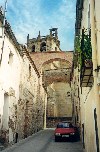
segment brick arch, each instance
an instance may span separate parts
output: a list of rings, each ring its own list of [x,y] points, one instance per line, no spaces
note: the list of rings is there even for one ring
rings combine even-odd
[[[47,63],[52,62],[50,61],[59,60],[57,59],[69,62],[70,68],[72,66],[73,54],[73,52],[71,51],[67,52],[61,51],[63,52],[56,52],[50,51],[52,52],[34,52],[30,54],[31,57],[39,73],[40,73],[43,66],[44,65]]]
[[[43,77],[42,76],[43,84],[45,84],[45,86],[47,86],[53,83],[54,82],[61,82],[70,83],[70,76],[71,68],[72,64],[67,60],[59,58],[56,58],[48,60],[42,64],[42,68],[44,69],[41,70]],[[64,67],[60,67],[56,69],[54,68],[55,69],[51,69],[51,65],[49,68],[48,65],[52,63],[54,62],[52,61],[60,61],[68,64],[66,66],[66,69],[64,65]],[[63,72],[67,70],[68,70],[68,72]],[[58,69],[58,73],[57,75],[57,71]],[[45,70],[46,65],[47,67]],[[56,78],[55,76],[56,74]]]
[[[59,58],[56,58],[52,59],[45,61],[42,65],[43,68],[46,64],[52,63],[54,61],[60,61],[65,62],[69,64],[69,68],[68,66],[69,69],[72,65],[69,61],[64,59]]]

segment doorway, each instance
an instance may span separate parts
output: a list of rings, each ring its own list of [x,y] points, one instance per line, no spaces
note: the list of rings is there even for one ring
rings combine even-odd
[[[83,148],[85,148],[85,144],[84,137],[84,122],[82,125],[82,140]]]
[[[3,129],[8,129],[8,125],[9,117],[9,97],[7,93],[5,93],[4,96],[4,100],[3,113],[2,121],[3,125]]]
[[[97,152],[99,152],[99,140],[98,131],[97,120],[96,107],[94,110],[94,116],[95,128],[96,140],[96,142]]]

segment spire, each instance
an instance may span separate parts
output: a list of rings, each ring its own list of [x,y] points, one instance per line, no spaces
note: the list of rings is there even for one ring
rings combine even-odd
[[[27,36],[27,46],[28,48],[29,40],[29,33]]]
[[[39,37],[40,35],[40,30],[39,32]]]
[[[40,34],[40,30],[39,32],[38,37],[39,40],[41,38]]]

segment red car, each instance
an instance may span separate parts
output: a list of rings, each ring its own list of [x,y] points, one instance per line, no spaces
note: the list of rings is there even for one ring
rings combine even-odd
[[[67,137],[72,139],[76,139],[78,135],[78,131],[76,127],[74,127],[71,123],[67,122],[61,122],[57,124],[57,128],[55,130],[55,134],[54,132],[55,138],[55,142],[60,140],[64,137]]]

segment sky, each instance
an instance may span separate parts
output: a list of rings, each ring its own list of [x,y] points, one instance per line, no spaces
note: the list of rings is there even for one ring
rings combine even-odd
[[[39,31],[41,32],[41,36],[45,36],[49,34],[49,29],[52,28],[58,28],[58,37],[60,41],[60,47],[62,50],[63,51],[70,51],[74,50],[74,43],[75,23],[75,18],[76,4],[76,0],[7,0],[7,10],[6,17],[11,26],[14,33],[19,43],[24,44],[25,44],[27,40],[27,36],[29,33],[30,38],[36,38],[38,35]],[[4,6],[2,7],[4,8],[6,0],[0,0],[0,6]]]

